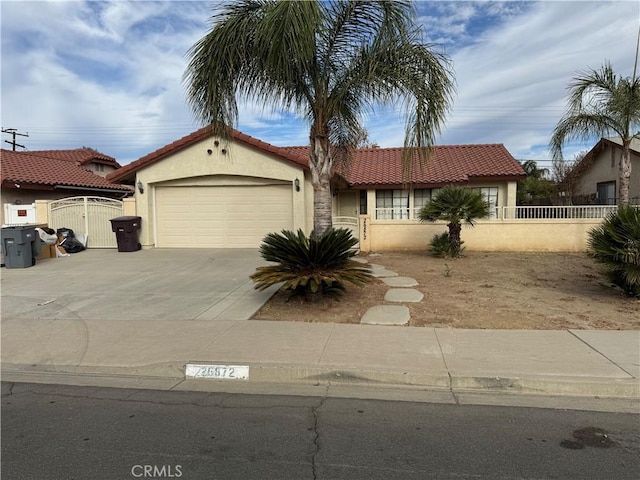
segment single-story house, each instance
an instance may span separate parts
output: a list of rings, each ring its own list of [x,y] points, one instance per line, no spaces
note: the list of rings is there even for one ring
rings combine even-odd
[[[612,138],[603,138],[576,164],[571,173],[574,185],[573,192],[573,204],[587,204],[616,205],[618,201],[619,164],[622,153],[622,140],[618,137]],[[634,138],[630,144],[632,169],[629,188],[630,204],[640,204],[640,139]]]
[[[1,191],[0,204],[29,205],[38,200],[55,200],[75,196],[84,196],[93,195],[112,198],[122,198],[132,194],[131,187],[112,183],[105,178],[107,174],[121,167],[114,158],[89,148],[81,148],[69,150],[24,151],[0,150],[0,169]],[[4,209],[0,209],[3,216],[1,223],[4,223]]]
[[[143,219],[140,240],[143,247],[178,248],[201,247],[234,248],[256,248],[266,233],[287,229],[311,231],[313,223],[313,189],[308,164],[308,147],[277,147],[234,130],[230,141],[226,142],[213,136],[210,128],[204,127],[107,175],[108,181],[125,183],[136,187],[136,213]],[[526,175],[518,163],[502,145],[463,145],[434,147],[433,153],[423,166],[414,161],[408,178],[402,174],[401,148],[358,149],[348,167],[337,169],[333,180],[334,216],[356,218],[365,214],[383,221],[412,220],[418,207],[424,205],[443,185],[454,184],[480,189],[494,207],[515,206],[516,182]]]

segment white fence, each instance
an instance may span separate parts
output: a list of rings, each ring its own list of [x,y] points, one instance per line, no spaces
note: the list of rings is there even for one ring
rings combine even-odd
[[[614,205],[581,205],[579,206],[520,206],[498,207],[492,210],[489,219],[502,220],[525,220],[529,219],[536,220],[559,219],[601,219],[605,218],[618,207]],[[375,220],[413,220],[418,221],[418,213],[420,209],[413,209],[413,211],[408,208],[402,207],[397,207],[393,208],[375,208]]]

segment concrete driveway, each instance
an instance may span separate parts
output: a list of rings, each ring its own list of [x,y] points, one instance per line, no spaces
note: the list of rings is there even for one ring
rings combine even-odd
[[[119,252],[109,249],[96,249],[73,254],[68,257],[40,260],[33,268],[1,269],[2,319],[22,319],[164,320],[247,320],[276,292],[274,288],[261,292],[256,291],[249,277],[259,265],[265,264],[256,249],[162,249],[133,252]]]

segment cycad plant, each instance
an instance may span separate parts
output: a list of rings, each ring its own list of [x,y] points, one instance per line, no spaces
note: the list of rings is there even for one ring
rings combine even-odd
[[[463,221],[473,227],[476,219],[487,218],[490,214],[490,207],[480,191],[456,186],[448,186],[441,189],[433,200],[420,210],[418,217],[422,222],[434,222],[439,220],[448,221],[448,234],[450,245],[450,256],[459,258],[461,250],[461,230]]]
[[[372,278],[370,265],[357,263],[351,258],[357,253],[353,248],[358,242],[347,229],[330,229],[319,235],[313,232],[308,238],[300,228],[297,233],[285,229],[280,233],[271,233],[266,236],[260,248],[261,257],[277,264],[260,267],[250,278],[256,283],[255,289],[263,290],[272,285],[282,283],[281,290],[290,293],[290,297],[297,296],[314,301],[324,296],[339,297],[345,290],[345,283],[349,282],[355,285],[363,285]]]
[[[605,266],[606,273],[611,282],[622,289],[629,296],[640,296],[640,208],[628,206],[620,206],[616,212],[612,212],[599,227],[595,228],[589,232],[588,251],[595,260]]]

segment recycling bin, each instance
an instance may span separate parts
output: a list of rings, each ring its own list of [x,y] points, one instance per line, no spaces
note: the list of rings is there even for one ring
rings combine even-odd
[[[117,246],[119,252],[133,252],[141,249],[141,245],[139,242],[139,233],[141,222],[141,217],[137,216],[122,216],[110,220],[112,225],[112,231],[116,234]]]
[[[35,227],[31,226],[22,225],[14,226],[2,227],[1,232],[2,253],[4,258],[4,263],[6,268],[26,268],[35,265],[35,258],[39,253],[39,247],[40,239],[36,232]]]

